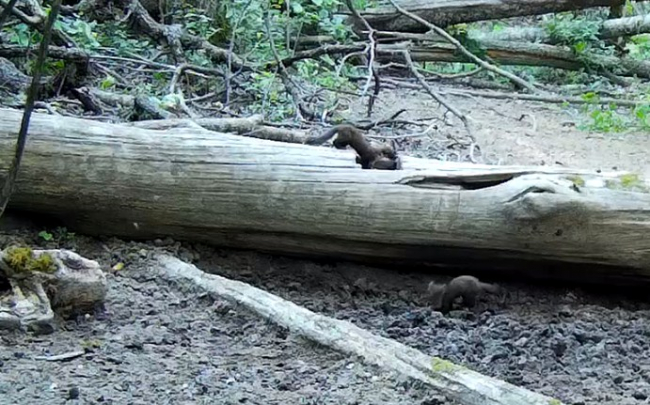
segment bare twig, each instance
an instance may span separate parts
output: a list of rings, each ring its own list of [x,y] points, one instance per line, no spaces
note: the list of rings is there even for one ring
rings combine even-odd
[[[34,358],[35,360],[54,361],[59,361],[63,362],[71,360],[75,358],[83,356],[86,352],[82,350],[78,350],[57,355],[45,356],[35,356]]]
[[[246,11],[252,2],[252,0],[248,0],[241,12],[241,13],[235,24],[232,28],[230,43],[228,48],[227,61],[227,67],[224,80],[225,84],[225,93],[224,106],[226,107],[230,104],[231,90],[231,80],[232,58],[236,35],[237,29],[243,19],[245,15]]]
[[[8,4],[4,6],[2,13],[0,16],[0,29],[2,29],[8,17],[11,13],[17,2],[17,0],[10,0]]]
[[[44,36],[47,22],[47,16],[43,10],[37,2],[30,1],[26,1],[25,4],[33,14],[29,15],[20,10],[16,7],[10,7],[12,0],[8,2],[4,0],[0,0],[0,5],[4,8],[3,13],[7,11],[11,13],[22,22],[40,32],[41,32]],[[53,27],[50,36],[54,38],[54,42],[63,45],[70,47],[76,46],[75,41],[66,33]]]
[[[170,87],[169,92],[174,93],[177,84],[182,74],[187,71],[190,72],[199,73],[209,75],[213,75],[223,77],[225,76],[224,72],[217,69],[199,66],[192,65],[185,63],[183,63],[176,68],[173,75],[172,79],[170,83]]]
[[[189,49],[201,49],[205,51],[212,60],[218,63],[222,63],[227,61],[228,56],[228,51],[212,44],[206,39],[189,34],[180,27],[163,25],[155,21],[141,4],[139,0],[130,0],[128,7],[130,14],[129,20],[151,37],[169,44],[175,52],[180,52],[179,48],[181,45]],[[251,69],[237,56],[232,54],[232,66],[236,68],[242,68]]]
[[[307,117],[307,119],[312,119],[316,117],[315,113],[302,104],[301,96],[298,91],[298,87],[291,78],[276,49],[270,26],[270,10],[267,10],[265,18],[265,27],[269,41],[270,46],[278,67],[280,76],[285,87],[291,96],[296,108],[296,113],[303,116]]]
[[[374,121],[367,124],[355,123],[354,125],[360,129],[364,130],[368,130],[380,125],[393,122],[397,117],[407,111],[406,109],[400,109],[394,113],[390,116],[386,118]]]
[[[422,87],[424,87],[428,94],[453,114],[460,119],[467,131],[471,141],[469,157],[472,162],[476,163],[473,153],[476,141],[468,119],[467,117],[452,105],[447,102],[442,96],[432,89],[420,72],[416,69],[414,64],[408,51],[403,51],[403,56],[412,73],[416,78]]]
[[[357,52],[351,52],[342,57],[335,71],[337,76],[340,76],[341,72],[347,61],[349,59],[356,56],[362,56],[366,54],[367,54],[369,46],[367,45],[366,44],[363,51]]]
[[[61,0],[55,0],[52,5],[51,9],[43,30],[43,35],[34,69],[34,74],[32,78],[32,82],[27,94],[24,112],[17,140],[15,152],[8,174],[0,194],[0,218],[4,212],[14,189],[16,179],[26,143],[30,119],[37,99],[40,86],[41,78],[47,56],[48,47],[52,37],[52,29],[55,21],[58,15],[61,4]]]
[[[389,0],[394,7],[402,14],[426,26],[455,46],[460,52],[475,63],[487,70],[494,72],[507,78],[520,87],[528,90],[533,93],[538,90],[531,84],[511,73],[497,67],[485,61],[468,51],[460,42],[450,35],[444,30],[399,6],[394,0]]]
[[[361,97],[364,97],[368,90],[371,81],[373,78],[375,83],[373,91],[369,98],[367,110],[367,116],[370,117],[371,115],[375,100],[379,93],[380,89],[380,78],[377,70],[374,65],[376,53],[376,48],[375,31],[366,20],[354,7],[351,0],[346,0],[346,5],[354,17],[363,23],[368,31],[368,37],[370,45],[368,49],[369,56],[368,65],[368,76],[362,92]]]
[[[312,58],[316,58],[323,55],[328,55],[347,54],[351,52],[362,52],[366,50],[368,45],[363,43],[358,43],[349,45],[329,44],[316,48],[304,51],[296,52],[293,56],[282,59],[281,62],[285,67],[288,67],[300,60]],[[272,65],[277,64],[277,62],[271,62],[266,65]]]

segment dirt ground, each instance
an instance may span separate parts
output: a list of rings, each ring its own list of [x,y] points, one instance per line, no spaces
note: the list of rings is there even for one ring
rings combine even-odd
[[[5,218],[5,228],[0,237],[0,248],[19,241],[42,247],[66,247],[99,262],[108,273],[110,289],[104,312],[65,322],[51,335],[37,336],[0,332],[0,404],[359,404],[449,404],[453,403],[426,387],[306,341],[216,297],[185,293],[148,276],[143,268],[145,249],[165,249],[206,271],[250,283],[321,314],[351,321],[362,328],[483,373],[559,399],[569,404],[650,404],[650,304],[618,295],[600,295],[577,289],[500,283],[507,292],[505,299],[491,298],[481,304],[477,315],[457,310],[446,316],[431,310],[423,300],[423,291],[431,275],[382,270],[343,262],[324,264],[245,252],[226,251],[167,240],[142,244],[111,239],[99,240],[78,235],[65,241],[45,243],[37,236],[39,225],[21,231],[9,229]],[[650,162],[642,152],[648,149],[648,134],[603,135],[583,133],[570,123],[576,118],[559,107],[535,103],[451,97],[457,107],[470,112],[476,126],[476,138],[486,157],[508,164],[562,164],[573,167],[610,169],[614,167],[650,173]],[[393,105],[407,106],[411,118],[439,113],[438,106],[425,95],[408,92],[385,95],[376,103],[389,114]],[[66,362],[47,362],[33,357],[65,353],[83,348],[86,354]],[[438,137],[446,132],[462,134],[462,128],[442,125]],[[127,263],[126,269],[116,272],[109,269],[121,260]],[[530,119],[518,120],[525,113],[535,116],[535,131]]]
[[[459,110],[470,117],[477,142],[482,151],[485,163],[507,165],[559,165],[583,169],[628,170],[646,176],[650,175],[650,160],[646,153],[650,148],[650,133],[632,130],[624,133],[598,133],[582,131],[577,127],[589,117],[576,106],[565,107],[559,104],[448,95],[447,99]],[[438,130],[429,138],[407,146],[407,154],[438,159],[431,144],[439,144],[450,136],[462,138],[467,135],[459,120],[449,114],[443,120],[444,110],[425,93],[400,89],[382,93],[376,103],[377,117],[389,116],[401,108],[407,108],[407,112],[398,117],[409,121],[431,116],[439,120]],[[364,103],[354,105],[355,117],[362,118],[366,108]],[[457,89],[448,85],[436,88],[441,91]],[[630,114],[629,110],[621,110],[621,114]]]

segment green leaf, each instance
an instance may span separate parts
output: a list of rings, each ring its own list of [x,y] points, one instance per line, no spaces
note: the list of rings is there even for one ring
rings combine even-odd
[[[297,14],[302,14],[304,11],[304,9],[301,4],[300,4],[296,2],[292,2],[291,5],[292,11]]]
[[[45,241],[49,241],[53,239],[53,235],[52,234],[45,231],[42,231],[38,233],[38,236],[45,240]]]

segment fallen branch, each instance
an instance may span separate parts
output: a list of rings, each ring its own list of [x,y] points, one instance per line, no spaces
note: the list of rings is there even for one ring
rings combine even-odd
[[[416,68],[410,56],[408,51],[404,51],[403,56],[407,64],[410,68],[411,73],[414,75],[422,87],[424,87],[428,94],[453,114],[460,119],[468,133],[471,141],[469,152],[469,158],[472,163],[476,163],[475,157],[473,155],[476,143],[476,139],[470,126],[469,121],[466,116],[457,109],[431,88],[422,75]]]
[[[500,65],[543,66],[575,71],[584,69],[585,65],[584,61],[578,59],[572,51],[566,48],[552,45],[523,42],[485,41],[479,44],[485,51],[487,57]],[[401,52],[409,48],[414,62],[467,62],[467,58],[458,54],[455,46],[445,42],[441,42],[437,35],[378,31],[377,57],[378,61],[384,64],[402,62]],[[590,62],[591,66],[598,66],[604,71],[610,71],[622,76],[650,78],[650,62],[625,57],[621,58],[603,55],[590,55]],[[293,57],[283,60],[286,66],[302,59],[318,57],[322,55],[338,55],[363,50],[366,44],[337,45],[327,44],[314,49],[297,52]]]
[[[316,114],[304,105],[302,101],[302,97],[298,91],[298,87],[289,74],[286,68],[283,64],[276,49],[270,26],[270,11],[267,11],[264,22],[267,35],[269,39],[271,49],[279,71],[279,73],[285,88],[291,96],[296,109],[296,113],[310,120],[315,118]]]
[[[163,109],[146,96],[134,96],[126,94],[117,94],[93,88],[87,88],[85,87],[77,90],[86,92],[88,96],[92,97],[114,107],[129,107],[135,109],[140,109],[146,112],[155,118],[164,119],[176,118],[176,115]]]
[[[508,272],[516,262],[518,278],[539,276],[539,264],[573,263],[570,271],[543,275],[560,279],[583,279],[585,270],[591,282],[620,282],[646,280],[650,274],[649,239],[643,237],[650,227],[650,198],[646,181],[642,176],[550,167],[500,167],[442,162],[402,156],[403,170],[361,170],[355,162],[355,151],[275,142],[191,128],[154,131],[84,119],[33,114],[18,187],[9,205],[34,214],[41,213],[61,219],[61,225],[80,233],[143,240],[168,235],[176,239],[221,246],[314,257],[325,256],[373,262],[447,266]],[[6,156],[10,154],[22,114],[18,110],[0,109],[0,135]]]
[[[198,73],[206,75],[218,76],[224,78],[225,78],[225,74],[221,70],[213,68],[199,66],[183,63],[176,68],[173,75],[171,82],[170,80],[169,93],[173,95],[176,91],[176,87],[181,77],[184,72],[189,72]]]
[[[173,53],[177,54],[181,52],[180,45],[184,46],[190,49],[202,49],[210,56],[215,63],[226,63],[229,59],[227,50],[217,47],[206,40],[189,34],[179,26],[167,26],[159,23],[154,20],[138,0],[130,0],[128,18],[145,33],[155,39],[167,43],[171,48]],[[234,68],[246,68],[242,60],[236,55],[231,55],[230,60]]]
[[[414,14],[409,12],[401,7],[393,0],[389,0],[398,11],[404,15],[426,26],[440,36],[453,45],[466,57],[484,69],[491,71],[507,78],[519,87],[524,88],[534,93],[536,92],[535,87],[529,83],[513,74],[497,67],[483,60],[467,50],[460,42],[450,35],[444,30]]]
[[[380,90],[380,81],[378,72],[374,65],[376,56],[376,51],[375,30],[370,25],[359,13],[354,7],[351,0],[346,0],[346,5],[355,18],[360,21],[365,25],[369,42],[368,51],[369,56],[368,59],[368,75],[362,92],[361,97],[365,96],[370,85],[372,79],[374,79],[375,85],[372,93],[369,97],[367,112],[367,117],[371,116],[373,106],[376,98],[379,94]]]
[[[263,115],[254,115],[243,118],[207,118],[185,119],[177,119],[151,120],[125,123],[124,125],[130,127],[135,127],[144,129],[159,130],[168,130],[174,128],[185,128],[199,126],[207,130],[212,131],[235,133],[240,134],[252,131],[257,126],[263,121]]]
[[[349,355],[362,357],[367,362],[423,383],[464,405],[563,405],[560,401],[476,372],[442,359],[430,356],[393,340],[375,335],[347,321],[334,319],[311,311],[277,296],[244,283],[201,271],[197,267],[165,254],[155,254],[147,270],[147,277],[155,275],[184,289],[195,291],[199,289],[218,296],[243,307],[307,339]]]
[[[17,7],[11,7],[11,1],[4,0],[0,0],[0,5],[3,9],[3,14],[8,11],[16,17],[22,22],[32,28],[38,31],[42,34],[45,34],[47,22],[47,14],[44,12],[39,3],[32,0],[25,0],[22,5],[30,10],[33,15],[29,15],[22,11]],[[52,33],[50,34],[57,45],[64,45],[67,47],[76,47],[74,41],[69,35],[57,28],[52,27]]]

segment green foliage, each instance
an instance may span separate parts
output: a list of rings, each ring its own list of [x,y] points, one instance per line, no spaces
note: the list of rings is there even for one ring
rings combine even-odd
[[[559,13],[546,23],[544,28],[551,38],[559,44],[568,46],[576,56],[577,59],[587,67],[593,69],[597,70],[601,67],[594,59],[594,55],[612,55],[614,52],[614,47],[605,43],[597,37],[603,21],[601,18],[597,18],[593,16],[589,18],[585,16],[576,17],[571,13]]]
[[[44,240],[45,241],[50,241],[54,238],[53,234],[46,231],[42,231],[38,233],[38,236]]]
[[[38,233],[38,237],[42,239],[47,242],[53,241],[59,244],[63,242],[69,242],[75,240],[75,233],[66,231],[68,229],[64,227],[58,227],[51,232],[44,230]]]
[[[101,46],[115,49],[118,56],[123,56],[127,57],[136,54],[146,58],[152,56],[156,51],[156,44],[145,37],[140,37],[136,38],[123,27],[119,23],[111,21],[100,25],[97,30],[97,40]]]
[[[28,46],[35,43],[39,43],[43,36],[39,33],[31,30],[25,23],[20,23],[13,26],[7,26],[3,27],[3,31],[6,35],[6,37],[9,43],[24,47]]]
[[[250,75],[252,80],[247,83],[246,88],[247,92],[255,97],[258,102],[249,106],[250,112],[259,113],[266,109],[268,115],[268,119],[272,121],[281,120],[292,114],[295,114],[295,110],[287,93],[280,82],[276,79],[276,75],[271,72],[261,72]]]
[[[486,51],[481,45],[481,43],[469,37],[469,33],[468,24],[458,24],[447,27],[447,33],[449,34],[459,41],[469,52],[482,59],[486,56]],[[454,53],[464,58],[466,58],[465,54],[460,53],[457,49]]]
[[[637,106],[634,110],[634,114],[638,122],[640,127],[645,130],[650,131],[650,101],[646,104],[642,104]]]
[[[606,105],[602,105],[598,102],[599,98],[596,93],[590,92],[582,95],[583,100],[588,102],[582,106],[582,110],[591,119],[578,127],[584,130],[595,131],[606,133],[619,133],[624,132],[629,129],[637,128],[646,130],[650,129],[650,97],[647,103],[641,104],[634,108],[632,117],[620,113],[617,105],[613,103]]]
[[[626,46],[627,51],[629,52],[629,56],[636,59],[645,61],[650,60],[650,34],[639,34],[641,35],[632,36]]]
[[[100,89],[105,90],[107,90],[111,88],[115,85],[115,78],[112,76],[107,76],[101,81],[100,85]]]
[[[71,36],[80,48],[90,50],[100,47],[100,44],[97,40],[97,35],[94,31],[97,26],[96,22],[89,23],[77,17],[59,17],[54,24],[54,28],[66,33]]]
[[[585,17],[575,17],[570,13],[559,13],[546,23],[544,27],[549,36],[555,41],[561,44],[567,45],[586,44],[579,47],[584,47],[589,43],[598,41],[597,35],[599,31],[602,21],[598,20],[592,20]]]

